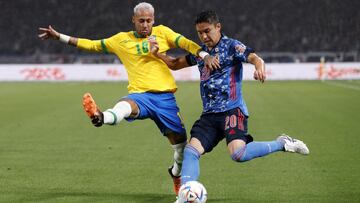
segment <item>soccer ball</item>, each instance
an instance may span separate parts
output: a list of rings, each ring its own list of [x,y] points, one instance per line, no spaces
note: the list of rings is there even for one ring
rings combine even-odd
[[[178,201],[176,202],[183,203],[205,203],[207,199],[207,192],[205,188],[200,182],[196,181],[189,181],[181,186],[179,190],[178,199]]]

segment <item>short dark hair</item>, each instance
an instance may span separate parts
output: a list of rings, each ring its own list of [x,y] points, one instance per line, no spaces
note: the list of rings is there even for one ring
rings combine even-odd
[[[205,10],[207,11],[203,11],[199,13],[196,17],[195,24],[204,23],[204,22],[206,23],[215,24],[219,23],[219,18],[215,11],[211,10]]]

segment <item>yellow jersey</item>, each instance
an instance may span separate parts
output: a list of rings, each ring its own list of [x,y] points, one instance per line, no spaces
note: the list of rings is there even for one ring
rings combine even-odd
[[[129,93],[156,92],[175,92],[177,88],[175,81],[167,65],[160,59],[154,56],[150,52],[150,46],[147,38],[142,38],[134,31],[130,31],[128,32],[121,32],[106,39],[98,40],[78,39],[77,47],[84,50],[97,52],[112,53],[118,56],[124,65],[128,75],[129,84],[128,89]],[[159,52],[165,54],[170,48],[181,48],[195,55],[201,47],[194,42],[177,33],[165,26],[159,25],[152,28],[151,36],[155,37],[159,45]]]

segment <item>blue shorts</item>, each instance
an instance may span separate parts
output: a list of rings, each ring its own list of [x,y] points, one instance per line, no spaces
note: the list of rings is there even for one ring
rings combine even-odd
[[[146,119],[148,118],[152,119],[163,134],[167,133],[169,130],[178,134],[182,135],[186,135],[186,131],[180,115],[179,109],[176,103],[175,97],[173,93],[154,93],[146,92],[144,93],[136,93],[130,94],[124,98],[130,99],[134,101],[137,105],[139,109],[139,113],[138,117],[134,118],[126,118],[127,121],[132,121],[136,119]]]
[[[227,144],[236,139],[240,139],[247,143],[252,142],[253,140],[252,136],[248,134],[248,125],[247,127],[248,117],[243,114],[240,108],[236,108],[226,111],[227,112],[202,114],[199,120],[195,122],[190,132],[191,136],[197,138],[201,143],[205,151],[206,152],[210,152],[221,140],[226,139]]]

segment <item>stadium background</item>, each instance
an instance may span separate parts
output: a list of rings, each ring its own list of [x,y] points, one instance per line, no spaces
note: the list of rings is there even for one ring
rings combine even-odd
[[[101,108],[111,107],[120,97],[127,94],[126,82],[47,82],[35,77],[29,81],[23,76],[21,82],[0,81],[0,202],[8,203],[39,202],[50,203],[77,202],[154,202],[169,203],[175,200],[167,168],[172,161],[172,149],[151,120],[137,121],[132,123],[122,122],[116,127],[106,126],[97,130],[91,125],[81,106],[81,97],[84,92],[91,92]],[[315,202],[333,203],[342,202],[360,202],[360,163],[359,159],[360,127],[360,80],[301,81],[268,81],[263,84],[253,81],[245,81],[243,85],[244,95],[250,112],[249,129],[256,140],[273,140],[279,133],[286,132],[305,141],[311,150],[310,156],[301,156],[288,153],[278,153],[243,164],[232,162],[223,141],[212,153],[202,156],[200,180],[209,192],[209,202],[229,203],[252,202],[260,203]],[[255,48],[267,62],[292,62],[281,64],[290,66],[295,62],[316,62],[316,68],[321,56],[330,62],[357,62],[349,65],[359,78],[359,65],[360,1],[350,0],[236,0],[150,1],[156,7],[156,24],[164,24],[198,42],[193,26],[194,13],[207,8],[215,9],[220,15],[225,33]],[[0,62],[5,71],[12,69],[14,64],[30,63],[29,67],[40,71],[56,67],[60,63],[69,63],[70,69],[79,63],[118,63],[112,55],[82,53],[76,49],[55,41],[42,41],[37,38],[37,28],[50,24],[65,34],[95,39],[109,36],[117,32],[132,29],[130,21],[133,7],[140,1],[100,0],[16,0],[10,1],[0,0],[0,37]],[[188,131],[201,112],[198,82],[178,82],[177,100]],[[44,63],[44,68],[36,63]],[[82,66],[88,70],[89,64]],[[89,71],[83,75],[94,74]],[[173,54],[182,53],[177,50]]]
[[[176,31],[193,40],[199,42],[193,25],[195,14],[204,9],[213,9],[217,11],[221,19],[224,33],[256,49],[264,58],[266,62],[318,62],[321,56],[325,56],[327,61],[360,61],[359,53],[360,47],[360,14],[358,10],[360,2],[355,0],[295,0],[291,1],[279,0],[254,0],[250,1],[240,0],[228,0],[224,1],[214,0],[170,1],[164,0],[148,1],[153,4],[156,10],[156,24],[168,25]],[[133,11],[132,8],[140,1],[96,0],[81,0],[77,1],[65,0],[34,1],[28,0],[5,1],[1,0],[0,3],[2,16],[0,20],[2,42],[0,46],[0,63],[54,63],[58,62],[71,63],[75,62],[88,63],[112,63],[115,58],[111,56],[88,55],[73,48],[66,47],[59,43],[47,42],[41,42],[37,37],[37,28],[51,24],[59,31],[69,35],[93,39],[101,39],[112,35],[120,31],[132,30],[131,17]]]

